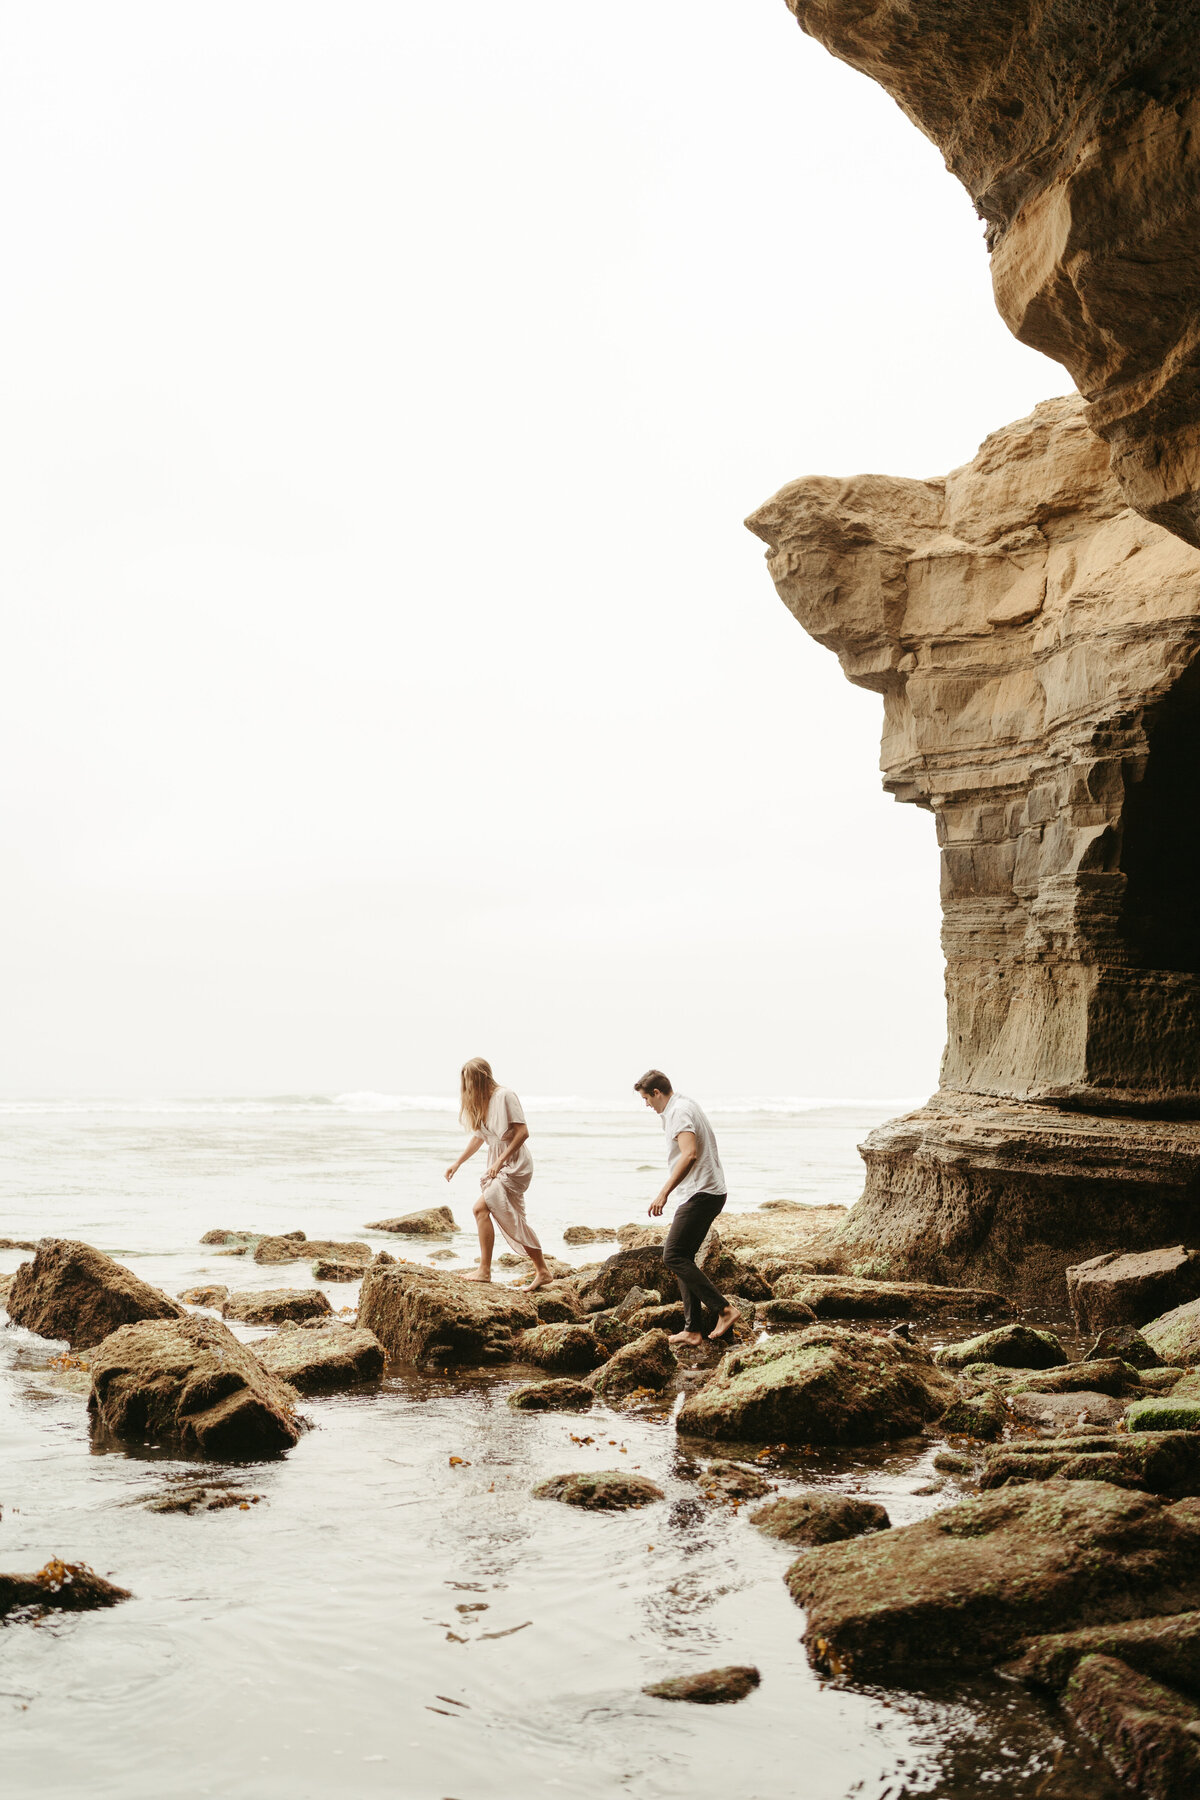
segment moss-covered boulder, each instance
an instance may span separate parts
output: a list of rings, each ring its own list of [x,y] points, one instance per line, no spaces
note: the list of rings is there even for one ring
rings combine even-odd
[[[8,1292],[6,1307],[12,1321],[43,1337],[66,1341],[73,1350],[95,1346],[120,1326],[144,1320],[185,1317],[184,1307],[94,1247],[76,1240],[45,1238],[39,1242],[33,1261],[20,1264]]]
[[[1191,1611],[1165,1617],[1139,1618],[1132,1621],[1040,1636],[1028,1642],[1017,1660],[1005,1666],[1004,1673],[1049,1693],[1060,1694],[1076,1664],[1086,1655],[1100,1654],[1114,1656],[1151,1677],[1200,1693],[1200,1611]]]
[[[1119,1485],[1179,1496],[1200,1493],[1200,1433],[1170,1429],[1139,1433],[1119,1432],[1060,1438],[994,1447],[986,1453],[979,1484],[982,1491],[1024,1481],[1062,1480],[1107,1480]]]
[[[456,1232],[458,1228],[449,1206],[442,1205],[367,1224],[366,1229],[393,1233],[404,1236],[421,1237],[442,1236]]]
[[[1177,1390],[1167,1395],[1151,1396],[1136,1401],[1125,1411],[1126,1430],[1131,1434],[1166,1432],[1191,1434],[1200,1432],[1200,1396],[1179,1395]],[[1200,1436],[1196,1441],[1200,1447]]]
[[[1140,1371],[1161,1367],[1163,1362],[1139,1330],[1129,1325],[1107,1327],[1100,1331],[1084,1360],[1091,1361],[1117,1358]]]
[[[242,1324],[267,1326],[327,1317],[333,1313],[327,1296],[319,1289],[297,1289],[248,1290],[236,1293],[222,1304],[222,1313],[226,1319]]]
[[[646,1328],[637,1327],[617,1318],[615,1311],[607,1310],[590,1314],[587,1320],[595,1336],[611,1355],[637,1339]]]
[[[589,1409],[595,1403],[595,1397],[590,1389],[581,1382],[565,1378],[559,1378],[521,1385],[508,1395],[508,1405],[516,1410],[541,1411],[580,1411]]]
[[[597,1395],[609,1400],[624,1398],[639,1390],[660,1390],[672,1380],[679,1365],[664,1331],[657,1330],[643,1334],[618,1351],[601,1367],[588,1377],[587,1384]]]
[[[1006,1422],[1005,1406],[996,1391],[986,1391],[977,1395],[956,1399],[938,1419],[939,1429],[948,1435],[965,1435],[985,1441],[995,1440],[1001,1434]]]
[[[812,1307],[803,1300],[792,1298],[774,1298],[758,1305],[756,1309],[756,1320],[766,1325],[796,1329],[816,1322],[817,1315]]]
[[[1108,1764],[1128,1787],[1155,1800],[1183,1800],[1200,1792],[1200,1715],[1196,1701],[1130,1668],[1123,1660],[1092,1654],[1077,1663],[1060,1697],[1060,1706],[1073,1725],[1100,1750]]]
[[[542,1324],[521,1334],[515,1341],[514,1349],[518,1360],[532,1363],[552,1373],[569,1374],[590,1372],[606,1361],[609,1354],[590,1329],[579,1323],[565,1322]]]
[[[294,1392],[219,1320],[188,1313],[177,1319],[143,1321],[119,1328],[94,1349],[90,1358],[91,1388],[88,1407],[95,1431],[127,1443],[161,1444],[219,1459],[253,1458],[280,1452],[297,1442],[302,1427],[294,1411]]]
[[[542,1482],[532,1490],[534,1496],[589,1510],[611,1511],[640,1508],[665,1498],[663,1491],[647,1478],[617,1470],[603,1470],[560,1475]]]
[[[988,1363],[1031,1370],[1040,1370],[1068,1363],[1067,1353],[1055,1333],[1018,1323],[1012,1323],[956,1344],[945,1346],[935,1352],[935,1359],[941,1367],[960,1369],[974,1363]]]
[[[807,1613],[806,1645],[813,1665],[828,1673],[897,1681],[923,1665],[984,1666],[1011,1654],[1027,1637],[1200,1606],[1200,1502],[1188,1498],[1174,1503],[1100,1482],[1054,1480],[977,1494],[922,1521],[850,1543],[817,1549],[800,1558],[787,1572],[789,1591]]]
[[[540,1324],[533,1297],[495,1284],[472,1282],[418,1264],[374,1264],[365,1273],[360,1292],[358,1324],[376,1334],[391,1359],[425,1366],[482,1365],[514,1360],[518,1336]]]
[[[315,1329],[294,1328],[283,1331],[253,1347],[261,1364],[304,1395],[315,1395],[337,1392],[380,1380],[386,1363],[383,1347],[371,1331],[333,1322]]]
[[[1124,1395],[1141,1390],[1139,1371],[1116,1358],[1064,1365],[1038,1372],[1022,1371],[1020,1377],[1012,1383],[1008,1391],[1013,1393],[1026,1392],[1048,1394],[1067,1394],[1079,1392],[1099,1393],[1111,1396]]]
[[[750,1515],[752,1523],[768,1534],[790,1543],[816,1546],[843,1541],[890,1527],[889,1515],[883,1506],[854,1496],[835,1494],[805,1493],[785,1496],[767,1503]]]
[[[729,1460],[714,1460],[707,1465],[699,1479],[700,1490],[706,1498],[737,1501],[760,1498],[773,1491],[775,1485],[758,1470]]]
[[[1175,1366],[1191,1367],[1200,1365],[1200,1298],[1167,1312],[1143,1326],[1141,1335],[1147,1341],[1163,1363]]]
[[[794,1334],[782,1334],[727,1355],[708,1384],[686,1400],[675,1422],[680,1433],[729,1441],[782,1441],[794,1444],[863,1443],[912,1434],[944,1411],[957,1395],[953,1383],[922,1353],[901,1340],[862,1333],[834,1325],[816,1325]]]

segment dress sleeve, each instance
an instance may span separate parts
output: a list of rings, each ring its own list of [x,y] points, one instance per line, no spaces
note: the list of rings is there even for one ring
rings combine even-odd
[[[526,1123],[525,1115],[520,1101],[514,1090],[504,1089],[503,1094],[504,1119],[500,1135],[503,1136],[513,1125]]]

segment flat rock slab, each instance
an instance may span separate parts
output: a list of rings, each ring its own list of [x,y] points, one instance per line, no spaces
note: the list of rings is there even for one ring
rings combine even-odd
[[[1004,1672],[1044,1691],[1060,1694],[1076,1664],[1087,1654],[1111,1655],[1155,1679],[1200,1693],[1200,1610],[1164,1617],[1142,1618],[1115,1625],[1106,1625],[1037,1637],[1025,1645],[1019,1658],[1006,1666]]]
[[[382,1231],[411,1236],[443,1236],[456,1232],[458,1228],[449,1207],[443,1205],[380,1221],[368,1223],[366,1229]]]
[[[1023,1372],[1007,1390],[1012,1393],[1025,1392],[1048,1394],[1066,1394],[1078,1392],[1102,1393],[1114,1397],[1139,1392],[1141,1388],[1139,1371],[1116,1358],[1069,1364],[1038,1372]]]
[[[587,1326],[577,1323],[544,1323],[522,1334],[516,1341],[515,1349],[518,1357],[552,1373],[568,1374],[587,1373],[604,1363],[610,1354]]]
[[[66,1340],[72,1349],[90,1348],[120,1326],[146,1319],[169,1319],[184,1316],[184,1307],[103,1253],[81,1241],[46,1238],[40,1241],[33,1261],[19,1266],[5,1302],[12,1321],[44,1337]]]
[[[608,1241],[617,1241],[617,1232],[615,1228],[598,1228],[581,1225],[572,1225],[564,1229],[562,1235],[564,1243],[577,1244]]]
[[[935,1360],[941,1367],[960,1369],[974,1363],[988,1363],[1004,1367],[1016,1367],[1029,1370],[1040,1370],[1068,1363],[1067,1353],[1055,1333],[1019,1324],[1010,1324],[955,1344],[944,1346],[935,1352]]]
[[[508,1395],[508,1404],[516,1410],[543,1411],[581,1411],[589,1409],[595,1403],[595,1397],[590,1389],[582,1383],[566,1378],[558,1378],[522,1385]]]
[[[1098,1332],[1107,1327],[1141,1326],[1165,1312],[1200,1297],[1200,1254],[1179,1245],[1161,1249],[1128,1253],[1107,1253],[1066,1269],[1066,1283],[1071,1307],[1080,1331]]]
[[[390,1358],[408,1363],[439,1366],[487,1364],[514,1360],[518,1335],[539,1325],[539,1317],[532,1297],[497,1285],[466,1281],[454,1275],[413,1264],[372,1265],[363,1278],[358,1311],[358,1325],[375,1332]]]
[[[1014,1309],[1002,1295],[988,1290],[940,1286],[918,1282],[880,1281],[843,1275],[793,1274],[781,1277],[775,1284],[774,1297],[778,1300],[796,1300],[810,1306],[817,1318],[899,1318],[932,1316],[985,1317],[1007,1317]]]
[[[1063,1711],[1081,1733],[1097,1746],[1114,1772],[1136,1792],[1164,1800],[1184,1799],[1200,1792],[1200,1709],[1197,1702],[1130,1668],[1121,1660],[1097,1654],[1083,1658],[1075,1667],[1059,1701]]]
[[[1173,1309],[1143,1326],[1142,1335],[1164,1364],[1188,1367],[1200,1365],[1200,1298]]]
[[[1176,1496],[1200,1494],[1200,1433],[1180,1429],[1141,1433],[1117,1432],[989,1448],[979,1479],[981,1491],[1026,1481],[1059,1480],[1102,1480]]]
[[[89,1412],[96,1428],[124,1442],[173,1444],[185,1451],[222,1459],[265,1456],[285,1450],[297,1441],[302,1427],[295,1414],[293,1392],[219,1321],[199,1315],[185,1315],[179,1319],[145,1321],[119,1328],[92,1352]]]
[[[696,1674],[672,1678],[644,1686],[642,1692],[650,1696],[670,1701],[709,1705],[733,1703],[743,1699],[760,1684],[761,1678],[758,1668],[748,1665],[732,1665]]]
[[[371,1262],[372,1250],[366,1243],[353,1241],[315,1240],[288,1235],[260,1238],[254,1248],[253,1259],[260,1264],[284,1264],[304,1260],[323,1260],[358,1264],[364,1267]]]
[[[678,1368],[678,1362],[670,1346],[666,1332],[655,1330],[643,1334],[613,1353],[609,1359],[588,1378],[587,1385],[598,1395],[609,1400],[624,1398],[643,1390],[659,1391],[672,1380]]]
[[[789,1591],[807,1611],[806,1643],[813,1666],[835,1675],[896,1680],[920,1665],[982,1666],[1013,1654],[1023,1639],[1051,1632],[1193,1608],[1200,1603],[1200,1502],[1186,1498],[1173,1504],[1102,1482],[1054,1481],[974,1495],[926,1520],[847,1544],[819,1548],[798,1559],[787,1572]]]
[[[130,1591],[115,1585],[94,1573],[84,1562],[67,1563],[55,1557],[34,1574],[0,1574],[0,1618],[18,1609],[32,1608],[76,1612],[108,1607],[133,1597]]]
[[[768,1534],[790,1543],[814,1546],[845,1541],[868,1533],[889,1529],[891,1522],[886,1509],[880,1504],[845,1495],[811,1493],[785,1496],[764,1505],[750,1515],[752,1523]]]
[[[194,1305],[218,1310],[229,1297],[230,1291],[227,1286],[219,1284],[208,1284],[190,1288],[181,1292],[177,1298],[186,1305]]]
[[[301,1321],[332,1314],[332,1309],[328,1297],[318,1289],[299,1289],[248,1290],[233,1294],[222,1306],[223,1317],[238,1323],[253,1325],[278,1325],[285,1322]]]
[[[706,1386],[686,1400],[676,1420],[678,1432],[729,1441],[782,1441],[794,1444],[865,1443],[917,1433],[926,1421],[939,1416],[956,1397],[955,1385],[921,1353],[899,1340],[864,1334],[831,1324],[813,1326],[795,1334],[781,1334],[748,1349],[736,1349],[725,1357]]]
[[[1042,1430],[1071,1431],[1082,1425],[1099,1425],[1112,1428],[1124,1416],[1127,1401],[1097,1392],[1078,1391],[1063,1395],[1022,1392],[1009,1394],[1006,1405],[1010,1419]]]
[[[665,1499],[663,1491],[648,1479],[619,1471],[601,1471],[570,1473],[551,1478],[537,1485],[532,1491],[534,1497],[555,1500],[565,1504],[590,1510],[606,1511],[638,1508]]]
[[[1125,1415],[1126,1428],[1131,1435],[1166,1431],[1200,1435],[1200,1395],[1190,1397],[1173,1393],[1168,1395],[1150,1396],[1135,1402],[1127,1408]]]
[[[347,1325],[333,1324],[316,1329],[287,1329],[255,1347],[255,1353],[262,1365],[304,1395],[328,1394],[379,1380],[383,1373],[386,1359],[383,1347],[372,1331]]]

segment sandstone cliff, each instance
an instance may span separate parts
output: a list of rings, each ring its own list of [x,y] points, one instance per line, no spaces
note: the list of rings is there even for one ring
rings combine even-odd
[[[1088,422],[1110,444],[1114,474],[1129,505],[1192,544],[1200,544],[1200,282],[1200,0],[1147,5],[1146,0],[787,0],[801,27],[839,57],[879,82],[939,149],[986,221],[997,307],[1016,337],[1061,362],[1089,403]]]
[[[1200,1230],[1200,553],[1129,507],[1079,398],[1045,402],[1030,416],[990,436],[972,462],[942,480],[813,477],[789,484],[747,522],[769,546],[768,565],[786,605],[816,639],[836,652],[849,679],[882,694],[884,786],[935,813],[941,852],[949,1032],[937,1102],[867,1140],[868,1189],[852,1217],[851,1234],[894,1272],[997,1285],[1015,1275],[1022,1291],[1060,1299],[1061,1268],[1088,1253],[1178,1240]]]

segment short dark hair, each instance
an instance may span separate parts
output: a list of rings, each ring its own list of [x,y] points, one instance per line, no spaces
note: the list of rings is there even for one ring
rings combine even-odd
[[[672,1085],[669,1079],[661,1070],[651,1069],[636,1081],[633,1090],[645,1094],[657,1093],[669,1095],[673,1092]]]

